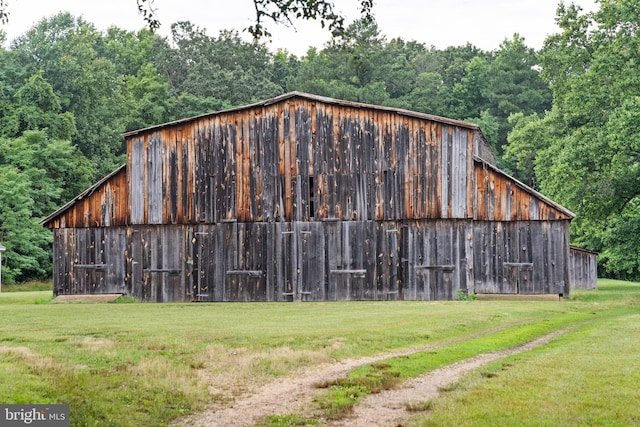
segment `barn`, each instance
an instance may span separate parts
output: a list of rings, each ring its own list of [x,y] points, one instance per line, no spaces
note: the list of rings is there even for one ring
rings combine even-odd
[[[126,133],[127,163],[42,221],[54,233],[54,293],[61,294],[123,293],[145,301],[324,301],[347,300],[453,300],[459,293],[570,294],[569,224],[574,214],[501,171],[478,125],[415,112],[294,92],[261,102]]]

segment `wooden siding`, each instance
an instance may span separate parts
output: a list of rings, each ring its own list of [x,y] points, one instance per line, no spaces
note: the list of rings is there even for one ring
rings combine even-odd
[[[504,293],[537,294],[553,293],[569,295],[569,237],[568,233],[569,221],[534,221],[500,222],[476,221],[473,226],[474,230],[474,289],[476,293]]]
[[[568,293],[568,263],[561,238],[566,236],[568,222],[475,223],[470,220],[413,220],[409,221],[336,221],[281,223],[240,223],[233,221],[192,226],[174,225],[151,225],[82,229],[60,229],[55,231],[54,258],[54,281],[56,294],[101,293],[124,293],[148,301],[254,301],[427,300],[454,299],[457,291],[485,293]]]
[[[147,302],[190,301],[190,270],[186,267],[190,264],[191,256],[189,252],[185,252],[189,235],[188,229],[183,226],[114,227],[103,228],[59,229],[54,231],[54,293],[59,294],[88,294],[121,293],[131,295]]]
[[[570,283],[571,289],[590,290],[597,289],[597,253],[585,250],[579,248],[571,247],[569,260],[570,264]]]
[[[405,299],[416,300],[450,300],[456,298],[456,291],[461,290],[466,293],[473,284],[472,221],[441,221],[403,223],[402,228],[401,256],[403,264],[403,295]]]
[[[196,142],[194,205],[196,216],[184,219],[188,222],[216,223],[233,219],[239,222],[302,221],[332,219],[364,221],[379,220],[466,217],[470,198],[467,175],[470,164],[472,132],[402,116],[354,108],[350,109],[301,100],[252,111],[241,111],[199,120],[187,131]],[[166,129],[161,136],[163,141],[173,141],[172,129]],[[173,150],[170,143],[165,142],[167,153]],[[166,192],[164,196],[176,198],[177,194]],[[165,188],[174,186],[172,182],[164,182]],[[186,201],[177,199],[170,202],[180,204]]]
[[[367,108],[321,102],[312,98],[294,97],[267,105],[261,105],[215,114],[135,133],[127,137],[128,157],[127,168],[49,218],[45,223],[49,228],[103,226],[130,224],[214,224],[230,220],[241,222],[288,222],[333,219],[349,221],[420,219],[464,219],[514,221],[569,219],[574,215],[508,176],[474,154],[491,157],[479,130],[387,109]]]
[[[429,221],[410,224],[368,221],[275,223],[239,223],[230,221],[219,224],[188,227],[178,225],[56,230],[54,254],[55,293],[60,294],[97,293],[125,293],[146,301],[284,301],[301,300],[314,301],[410,299],[414,300],[451,299],[455,291],[470,282],[468,260],[470,223],[460,223],[452,229],[443,221]],[[467,241],[460,248],[459,241]]]
[[[567,220],[572,219],[574,215],[567,210],[544,198],[529,188],[490,165],[481,161],[475,161],[475,180],[476,188],[475,192],[474,219],[485,221],[494,221]]]
[[[107,177],[77,197],[70,203],[61,209],[61,213],[52,215],[45,223],[48,228],[56,229],[70,227],[98,227],[123,225],[128,223],[128,210],[129,200],[127,182],[127,168],[123,166]]]
[[[95,207],[81,206],[61,212],[47,225],[53,228],[126,224],[211,224],[229,220],[241,222],[304,221],[335,219],[351,221],[412,219],[467,218],[473,215],[472,169],[474,144],[479,144],[474,130],[390,111],[325,104],[302,98],[295,98],[271,105],[250,108],[199,118],[192,121],[139,133],[128,137],[127,181],[119,181],[119,192],[131,195],[127,209],[118,208],[107,223],[99,218],[78,218],[76,212],[96,212]],[[98,207],[103,201],[94,193],[92,203]]]

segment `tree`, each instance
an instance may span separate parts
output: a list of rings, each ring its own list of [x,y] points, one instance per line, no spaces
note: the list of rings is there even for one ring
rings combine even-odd
[[[489,113],[498,120],[498,131],[497,140],[494,148],[500,157],[503,152],[503,147],[507,142],[507,135],[512,126],[509,120],[510,115],[520,113],[527,115],[536,113],[542,114],[551,107],[551,92],[538,71],[539,61],[535,51],[525,45],[524,39],[515,33],[512,39],[503,41],[493,60],[488,67],[487,76],[486,96],[489,103]]]
[[[39,220],[85,189],[90,183],[92,168],[84,156],[66,140],[51,140],[44,131],[28,131],[16,139],[0,138],[0,237],[9,252],[7,275],[9,282],[48,277],[51,272],[51,232],[39,225]]]
[[[17,137],[27,130],[46,130],[50,137],[70,140],[77,133],[74,116],[69,112],[62,113],[60,102],[51,85],[44,78],[41,70],[28,79],[23,86],[18,89],[15,94],[17,105],[14,111],[18,127],[11,132],[2,132],[4,136]]]
[[[118,78],[115,65],[107,58],[101,56],[99,48],[102,44],[102,36],[93,25],[68,13],[60,13],[50,18],[42,20],[24,35],[15,40],[12,50],[18,63],[33,74],[41,72],[44,79],[50,83],[59,100],[62,111],[73,113],[78,133],[73,138],[73,142],[94,164],[100,176],[107,174],[123,161],[117,157],[123,154],[122,137],[128,114],[123,78]]]
[[[51,231],[43,228],[32,214],[34,202],[30,195],[31,182],[24,172],[13,166],[0,163],[0,217],[0,236],[3,244],[7,249],[6,264],[2,268],[3,281],[9,284],[19,281],[37,278],[44,279],[51,275],[51,256],[49,248],[52,241]],[[0,148],[2,148],[2,140],[0,140]]]
[[[384,105],[398,105],[398,101],[390,98],[387,82],[396,77],[409,81],[395,81],[399,86],[410,87],[413,75],[410,69],[403,75],[393,66],[393,62],[402,59],[385,53],[387,44],[385,37],[381,35],[376,21],[358,20],[352,23],[341,38],[335,38],[327,44],[323,50],[318,52],[316,48],[310,48],[298,67],[297,84],[298,90],[354,101]],[[400,41],[398,45],[402,47],[404,43]]]
[[[534,179],[542,191],[570,208],[578,215],[571,225],[574,242],[601,253],[599,259],[604,271],[613,277],[640,278],[640,244],[631,236],[640,229],[640,80],[637,55],[640,45],[640,19],[638,13],[640,0],[612,0],[600,3],[600,10],[584,14],[576,5],[558,7],[558,22],[562,31],[549,37],[541,54],[542,76],[550,83],[553,93],[553,107],[543,116],[518,116],[515,130],[511,135],[507,152],[527,174],[535,173]]]
[[[236,31],[221,31],[217,38],[209,37],[204,30],[188,22],[179,22],[172,25],[171,44],[165,43],[158,51],[155,62],[159,73],[167,78],[173,97],[178,100],[180,110],[184,112],[185,106],[180,102],[198,99],[201,103],[189,102],[191,108],[199,104],[208,109],[202,111],[192,111],[199,114],[218,109],[244,104],[281,94],[283,89],[272,82],[272,57],[265,45],[257,43],[248,43],[242,40]]]

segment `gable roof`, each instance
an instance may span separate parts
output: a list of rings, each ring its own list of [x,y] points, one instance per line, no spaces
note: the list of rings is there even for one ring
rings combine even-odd
[[[475,124],[434,115],[397,108],[336,99],[297,91],[293,91],[270,99],[255,103],[214,112],[204,114],[157,125],[128,132],[123,135],[127,137],[133,136],[155,130],[182,124],[192,121],[196,119],[211,117],[228,113],[241,111],[258,107],[264,107],[295,98],[302,98],[310,101],[321,102],[326,104],[354,108],[388,112],[410,117],[424,119],[469,129],[480,131],[480,127]]]

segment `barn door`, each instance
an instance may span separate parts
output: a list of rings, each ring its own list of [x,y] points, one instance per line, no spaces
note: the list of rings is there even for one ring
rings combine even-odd
[[[104,239],[101,229],[80,229],[75,231],[75,236],[73,262],[72,266],[73,270],[74,284],[72,293],[83,294],[98,294],[106,292],[105,285]]]
[[[398,237],[400,233],[400,228],[394,223],[386,223],[381,225],[377,228],[376,271],[377,292],[372,299],[383,300],[395,300],[402,299],[401,290],[401,277],[399,244]]]
[[[508,292],[506,293],[514,292],[518,294],[530,294],[535,293],[533,278],[533,263],[506,262],[503,264],[505,271],[505,278],[509,286],[504,289]]]
[[[436,265],[432,266],[416,266],[418,272],[419,282],[417,293],[420,300],[424,299],[429,300],[449,300],[453,299],[453,274],[455,270],[455,266],[451,265]]]
[[[130,262],[130,295],[134,297],[142,299],[143,295],[144,278],[143,275],[143,245],[142,232],[138,227],[131,230],[131,254],[129,262]]]
[[[222,224],[222,240],[226,247],[224,258],[224,285],[223,301],[269,301],[272,297],[267,287],[266,271],[267,267],[267,254],[274,249],[267,247],[266,230],[269,225],[254,223],[241,223],[231,222]]]
[[[221,300],[221,286],[216,288],[215,283],[225,283],[215,279],[216,269],[216,255],[215,246],[216,238],[215,228],[204,225],[201,225],[193,228],[193,236],[191,236],[192,246],[192,257],[190,261],[192,281],[191,297],[193,301],[217,301]]]
[[[448,300],[453,299],[454,291],[460,288],[460,268],[466,266],[466,229],[463,224],[454,224],[443,221],[427,222],[415,223],[403,228],[402,258],[406,267],[403,272],[403,293],[405,299],[422,300]]]
[[[324,264],[325,244],[321,226],[311,223],[296,222],[288,229],[281,231],[281,239],[283,247],[282,255],[279,259],[285,267],[283,271],[283,284],[280,288],[280,299],[287,301],[309,301],[325,299],[324,273]]]
[[[326,243],[327,286],[326,299],[331,300],[382,300],[388,298],[398,298],[398,253],[397,228],[391,223],[381,225],[373,222],[363,221],[345,221],[339,222],[325,223]],[[395,292],[389,295],[389,291]]]

